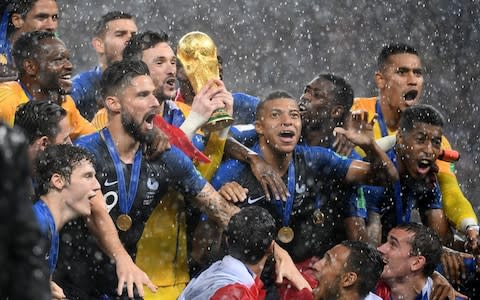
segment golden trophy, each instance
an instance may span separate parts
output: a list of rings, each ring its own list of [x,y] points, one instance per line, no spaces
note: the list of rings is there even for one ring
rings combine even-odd
[[[179,40],[177,51],[177,57],[183,65],[186,74],[196,95],[197,95],[209,79],[219,79],[219,69],[217,57],[217,49],[212,39],[207,34],[196,31],[185,35]],[[212,114],[207,122],[203,127],[206,131],[213,132],[225,128],[233,123],[233,118],[223,109],[217,109]]]

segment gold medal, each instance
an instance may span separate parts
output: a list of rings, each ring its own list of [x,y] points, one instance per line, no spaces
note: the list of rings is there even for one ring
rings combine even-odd
[[[123,214],[119,215],[116,221],[116,224],[118,228],[122,231],[126,231],[129,230],[132,224],[132,220],[131,217],[126,214]]]
[[[289,243],[293,240],[294,236],[294,234],[293,229],[287,226],[284,226],[278,231],[277,235],[278,239],[283,243]]]
[[[317,225],[323,224],[324,220],[324,216],[323,212],[319,209],[316,209],[313,213],[312,215],[313,223]]]

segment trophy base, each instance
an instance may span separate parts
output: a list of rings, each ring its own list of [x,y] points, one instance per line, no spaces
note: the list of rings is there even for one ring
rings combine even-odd
[[[220,130],[225,128],[229,126],[233,123],[234,119],[229,114],[224,111],[217,111],[212,114],[212,115],[207,122],[203,127],[204,131],[212,132]]]

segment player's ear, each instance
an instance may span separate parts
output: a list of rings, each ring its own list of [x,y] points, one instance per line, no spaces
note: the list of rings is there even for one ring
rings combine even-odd
[[[57,173],[54,173],[51,177],[50,182],[51,186],[58,190],[62,190],[65,185],[65,181],[64,177]]]
[[[354,285],[357,279],[357,274],[354,272],[347,272],[342,275],[340,283],[343,288],[346,288],[351,286]]]
[[[117,96],[107,96],[105,99],[104,104],[105,102],[105,107],[110,111],[112,112],[119,113],[121,109],[121,104]]]
[[[24,24],[24,20],[21,15],[22,14],[14,13],[11,16],[11,21],[15,28],[17,30],[22,28]]]
[[[381,90],[382,89],[385,87],[385,80],[383,75],[381,71],[376,71],[374,76],[374,80],[377,87],[377,88]]]
[[[36,76],[38,72],[38,64],[35,60],[26,58],[28,59],[24,59],[22,64],[24,69],[25,73],[31,76]]]
[[[97,53],[100,54],[104,54],[105,52],[105,48],[104,43],[102,39],[98,37],[94,37],[92,40],[92,46]]]

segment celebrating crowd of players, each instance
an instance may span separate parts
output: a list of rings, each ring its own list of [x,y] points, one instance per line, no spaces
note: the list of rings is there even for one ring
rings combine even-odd
[[[399,43],[385,45],[379,54],[375,79],[379,95],[369,98],[354,98],[353,90],[344,79],[328,73],[315,76],[298,99],[284,91],[272,91],[263,99],[242,93],[231,93],[222,82],[221,57],[213,57],[221,75],[195,90],[189,61],[176,54],[166,32],[138,31],[133,15],[115,10],[99,18],[91,42],[98,56],[98,66],[75,76],[67,45],[55,34],[58,24],[58,7],[55,0],[14,0],[4,9],[0,37],[0,116],[4,124],[0,128],[2,173],[2,193],[2,214],[6,214],[2,235],[8,243],[1,249],[6,265],[0,279],[0,296],[15,299],[271,299],[435,299],[462,297],[479,297],[476,257],[480,255],[478,221],[471,205],[458,186],[453,163],[439,159],[451,148],[443,132],[444,118],[436,108],[419,103],[423,86],[423,69],[419,53],[410,45]],[[234,124],[214,131],[205,126],[213,113],[221,108],[235,119]],[[14,217],[17,205],[37,218]],[[17,234],[26,238],[14,240],[7,226],[23,229]],[[11,164],[13,159],[31,167],[13,171]],[[13,252],[26,248],[25,257],[13,259]],[[11,126],[21,127],[26,138],[23,143],[19,132]]]

